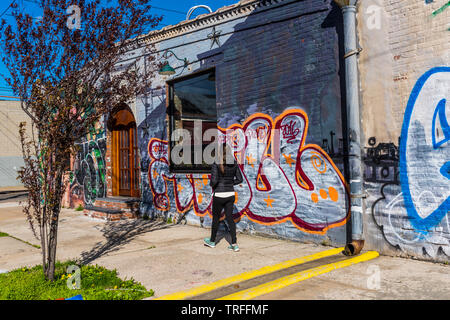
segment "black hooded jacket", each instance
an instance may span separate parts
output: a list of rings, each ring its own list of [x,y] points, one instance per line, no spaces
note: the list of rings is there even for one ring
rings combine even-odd
[[[236,162],[232,164],[224,164],[224,174],[221,173],[218,165],[214,163],[212,166],[210,184],[214,192],[230,192],[234,191],[234,186],[243,182],[242,175],[238,166]]]

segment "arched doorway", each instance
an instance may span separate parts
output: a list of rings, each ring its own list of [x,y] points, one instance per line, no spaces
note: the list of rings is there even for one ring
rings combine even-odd
[[[126,106],[122,106],[114,111],[109,120],[109,125],[112,135],[112,153],[112,192],[114,197],[115,196],[140,197],[140,190],[139,186],[140,174],[140,164],[137,137],[136,121],[130,109]]]

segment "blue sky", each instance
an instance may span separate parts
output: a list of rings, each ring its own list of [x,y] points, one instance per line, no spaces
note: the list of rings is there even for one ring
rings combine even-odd
[[[171,25],[176,24],[186,19],[187,12],[194,6],[201,5],[205,5],[210,7],[214,11],[221,7],[236,3],[240,0],[153,0],[149,3],[154,6],[154,15],[163,15],[163,20],[158,28],[159,29],[167,25]],[[41,14],[39,8],[32,2],[36,0],[15,0],[19,7],[24,11],[35,17],[39,17]],[[0,12],[1,18],[5,18],[6,21],[10,21],[13,19],[9,16],[10,10],[9,6],[14,0],[2,0],[0,3]],[[0,96],[11,96],[12,94],[2,76],[0,78]],[[195,16],[209,12],[205,9],[199,7],[191,16],[191,18],[195,18]],[[7,75],[7,70],[0,60],[0,73],[3,75]],[[114,5],[115,0],[103,0],[102,2],[106,5]]]

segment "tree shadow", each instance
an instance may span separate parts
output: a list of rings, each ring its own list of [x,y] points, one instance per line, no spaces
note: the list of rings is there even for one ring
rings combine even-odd
[[[152,220],[137,219],[133,220],[125,220],[121,221],[107,222],[100,231],[102,232],[106,242],[104,241],[96,243],[91,250],[82,252],[80,257],[77,262],[81,264],[88,264],[97,259],[105,255],[119,250],[138,236],[146,233],[171,227],[174,225],[169,225],[165,222],[160,220]]]
[[[13,199],[19,200],[23,200],[27,199],[28,191],[24,190],[25,191],[22,190],[18,191],[4,191],[0,192],[0,202],[3,201],[5,201]]]

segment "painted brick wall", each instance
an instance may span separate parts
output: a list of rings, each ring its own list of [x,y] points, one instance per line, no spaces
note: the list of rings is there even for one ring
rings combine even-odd
[[[376,0],[372,1],[361,1],[358,12],[360,43],[363,49],[360,58],[362,102],[362,125],[366,150],[366,187],[365,233],[367,246],[388,254],[408,256],[447,262],[450,255],[449,198],[450,192],[449,167],[450,153],[448,121],[450,113],[447,101],[450,93],[450,47],[449,36],[450,8],[446,7],[447,0],[421,1],[397,0]],[[380,157],[379,152],[389,154]]]
[[[346,242],[346,231],[348,194],[344,183],[342,150],[339,150],[339,141],[343,136],[341,106],[344,100],[341,67],[342,22],[340,9],[331,1],[308,0],[302,1],[275,1],[271,7],[258,7],[248,16],[232,18],[216,25],[216,30],[221,32],[220,47],[212,46],[208,36],[212,31],[212,24],[155,44],[160,56],[165,49],[171,49],[181,58],[187,58],[191,64],[182,73],[186,74],[203,68],[216,67],[217,102],[219,125],[223,128],[235,126],[234,133],[243,137],[261,127],[265,129],[264,137],[271,137],[271,128],[279,127],[285,130],[280,136],[264,140],[263,146],[279,144],[280,163],[270,157],[263,160],[263,148],[248,140],[247,148],[235,147],[246,161],[241,169],[246,182],[236,188],[238,193],[234,214],[238,224],[238,230],[304,241],[325,242],[340,246]],[[151,96],[136,100],[139,143],[142,163],[143,201],[141,208],[143,214],[173,216],[176,221],[185,211],[188,223],[209,226],[211,222],[210,209],[211,191],[207,175],[173,175],[169,173],[164,153],[167,148],[164,78],[157,76]],[[263,168],[267,177],[264,187],[258,184],[258,168]],[[170,66],[180,66],[180,62],[169,56]],[[295,177],[300,170],[306,178],[301,181]]]
[[[71,161],[71,171],[68,177],[67,193],[69,193],[71,197],[64,197],[63,206],[73,207],[93,205],[97,198],[101,198],[111,195],[111,156],[110,151],[111,135],[103,125],[102,119],[81,142],[77,144],[79,149],[78,153]]]

